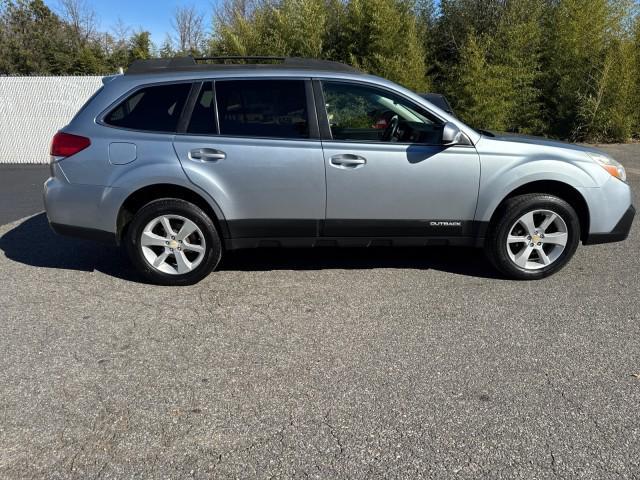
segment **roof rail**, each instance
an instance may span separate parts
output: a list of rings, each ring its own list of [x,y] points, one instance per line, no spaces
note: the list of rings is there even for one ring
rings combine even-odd
[[[276,67],[284,68],[288,67],[308,69],[360,72],[358,70],[348,65],[334,61],[296,57],[264,56],[222,56],[202,57],[184,56],[186,57],[163,58],[134,61],[124,73],[128,75],[145,73],[217,69],[235,67],[241,68]]]
[[[353,72],[360,72],[359,70],[349,65],[340,62],[328,60],[299,57],[287,57],[284,61],[284,65],[306,68],[313,68],[323,70],[333,70]]]

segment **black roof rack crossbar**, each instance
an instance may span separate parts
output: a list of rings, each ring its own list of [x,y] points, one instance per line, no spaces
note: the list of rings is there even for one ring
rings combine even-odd
[[[216,62],[237,61],[277,61],[284,62],[286,59],[286,57],[280,56],[206,56],[204,57],[197,57],[193,59],[197,62],[205,62],[212,61]]]
[[[191,56],[187,56],[183,57],[163,58],[158,58],[142,60],[136,60],[130,65],[126,71],[127,74],[144,73],[155,71],[161,71],[186,67],[192,67],[196,65],[195,59]]]
[[[162,58],[133,61],[124,74],[135,74],[169,72],[174,71],[218,69],[227,68],[285,68],[289,67],[307,69],[328,70],[354,72],[360,71],[348,65],[334,61],[294,57],[268,56],[222,56],[202,57],[184,56],[186,57]],[[237,63],[239,62],[252,62],[250,63]]]

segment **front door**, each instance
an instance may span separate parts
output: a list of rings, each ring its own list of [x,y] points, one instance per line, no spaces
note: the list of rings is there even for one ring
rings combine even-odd
[[[442,146],[443,122],[422,107],[385,89],[367,84],[335,81],[322,81],[324,98],[332,140],[323,140],[327,188],[325,236],[354,236],[373,237],[396,236],[464,236],[472,233],[479,183],[480,170],[479,157],[473,146]]]

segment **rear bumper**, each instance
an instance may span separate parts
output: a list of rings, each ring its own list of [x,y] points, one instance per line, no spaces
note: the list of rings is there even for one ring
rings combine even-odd
[[[116,235],[114,233],[90,228],[67,225],[49,222],[49,226],[56,234],[64,236],[84,239],[112,245],[117,245]]]
[[[115,244],[116,238],[115,231],[110,226],[115,224],[114,213],[105,204],[103,200],[110,189],[107,187],[67,183],[65,176],[57,174],[49,178],[44,185],[43,200],[49,224],[54,232],[62,235],[101,241]]]
[[[583,242],[584,245],[589,245],[607,243],[617,242],[625,240],[628,237],[636,211],[633,205],[630,205],[629,207],[612,230],[606,233],[592,233],[588,235]]]

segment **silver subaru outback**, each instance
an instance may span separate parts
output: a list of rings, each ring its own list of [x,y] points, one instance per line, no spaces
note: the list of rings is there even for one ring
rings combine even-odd
[[[103,86],[51,141],[51,176],[45,184],[44,197],[50,226],[58,233],[124,244],[135,267],[152,282],[171,285],[193,284],[214,270],[226,250],[257,247],[458,245],[483,247],[494,266],[509,278],[538,280],[563,268],[579,245],[625,240],[635,213],[624,167],[608,155],[591,148],[536,138],[476,131],[421,96],[391,82],[333,62],[288,58],[231,64],[226,60],[184,58],[134,62],[124,75],[105,77]]]

